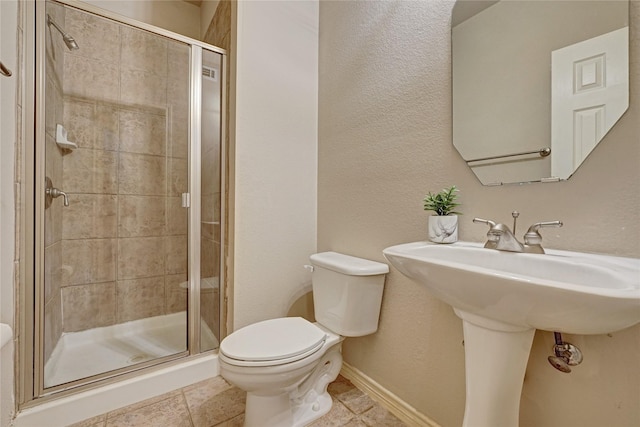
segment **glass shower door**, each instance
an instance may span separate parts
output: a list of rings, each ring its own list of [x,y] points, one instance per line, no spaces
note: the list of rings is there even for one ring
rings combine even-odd
[[[40,298],[44,327],[39,339],[44,368],[44,389],[97,375],[107,376],[133,365],[154,363],[187,352],[188,250],[188,209],[183,206],[183,194],[188,192],[189,166],[190,45],[53,2],[47,1],[45,84],[45,137],[44,162],[46,178],[44,212],[44,285]]]

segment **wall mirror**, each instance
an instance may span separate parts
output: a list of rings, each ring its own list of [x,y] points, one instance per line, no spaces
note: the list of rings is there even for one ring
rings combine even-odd
[[[629,37],[629,0],[592,1],[588,0],[556,1],[522,0],[487,1],[479,0],[457,0],[452,14],[453,144],[483,185],[567,180],[628,108],[629,69],[628,65]]]

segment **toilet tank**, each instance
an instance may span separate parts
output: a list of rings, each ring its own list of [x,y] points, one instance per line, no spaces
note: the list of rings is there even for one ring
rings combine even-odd
[[[313,267],[312,280],[315,316],[318,322],[332,331],[343,336],[354,337],[371,334],[377,331],[384,285],[385,276],[389,269],[387,264],[372,261],[334,252],[323,252],[311,256],[310,260]]]

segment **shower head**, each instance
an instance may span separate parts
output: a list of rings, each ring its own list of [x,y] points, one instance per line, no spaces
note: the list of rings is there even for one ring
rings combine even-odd
[[[47,25],[52,26],[58,31],[59,31],[62,36],[63,40],[67,47],[71,50],[75,50],[79,49],[79,46],[73,37],[68,34],[64,32],[64,30],[54,22],[48,13],[47,16]]]

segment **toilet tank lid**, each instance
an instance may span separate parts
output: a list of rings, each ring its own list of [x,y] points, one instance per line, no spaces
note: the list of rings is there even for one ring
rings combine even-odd
[[[387,264],[329,251],[311,255],[310,258],[312,265],[325,268],[340,273],[358,276],[364,276],[384,274],[389,273],[389,268]]]

